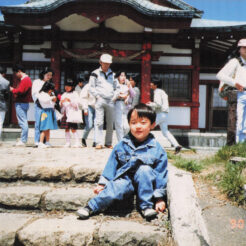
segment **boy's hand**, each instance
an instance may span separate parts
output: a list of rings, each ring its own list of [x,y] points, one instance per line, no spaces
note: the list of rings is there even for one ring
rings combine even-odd
[[[165,202],[161,199],[157,200],[157,201],[155,205],[155,208],[156,212],[164,212],[164,211],[166,207],[166,206]]]
[[[94,192],[95,194],[99,194],[104,188],[104,185],[96,185],[98,186],[94,188]]]

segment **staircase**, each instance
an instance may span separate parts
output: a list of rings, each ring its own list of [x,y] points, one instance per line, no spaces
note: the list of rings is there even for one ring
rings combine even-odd
[[[94,195],[92,190],[100,175],[111,152],[109,149],[97,150],[91,147],[85,148],[67,148],[59,147],[44,149],[29,147],[13,147],[11,142],[4,142],[0,148],[0,246],[27,246],[31,245],[40,246],[53,246],[108,245],[173,245],[170,235],[169,221],[167,213],[159,214],[158,218],[149,222],[143,219],[132,203],[127,203],[116,204],[103,214],[96,215],[87,220],[78,220],[74,212],[77,208],[86,204]]]

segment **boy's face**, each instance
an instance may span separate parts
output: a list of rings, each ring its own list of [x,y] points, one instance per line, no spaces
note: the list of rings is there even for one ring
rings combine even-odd
[[[136,110],[134,110],[131,115],[130,122],[129,121],[130,130],[131,134],[136,138],[138,142],[143,142],[148,136],[151,130],[155,127],[155,123],[151,124],[151,122],[147,117],[143,117],[139,118],[139,117]]]
[[[70,86],[66,85],[65,87],[65,91],[68,92],[70,92],[72,90],[72,86]]]

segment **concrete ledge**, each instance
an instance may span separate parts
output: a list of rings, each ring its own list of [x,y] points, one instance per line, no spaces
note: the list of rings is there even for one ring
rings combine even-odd
[[[167,190],[168,192],[169,206],[170,216],[172,231],[173,238],[177,245],[178,246],[193,246],[210,245],[209,238],[206,226],[204,220],[202,216],[201,209],[199,205],[191,174],[182,170],[180,170],[170,164],[169,165],[169,177]]]

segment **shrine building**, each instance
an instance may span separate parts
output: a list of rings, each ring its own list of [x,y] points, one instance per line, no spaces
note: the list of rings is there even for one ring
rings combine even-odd
[[[15,87],[18,83],[12,72],[12,66],[16,63],[22,63],[32,80],[36,79],[43,68],[49,66],[53,69],[55,73],[53,80],[57,89],[63,92],[66,78],[72,78],[83,77],[85,72],[91,72],[99,66],[98,60],[102,53],[110,53],[113,57],[112,71],[124,70],[129,75],[138,76],[137,84],[141,92],[141,102],[148,102],[150,98],[150,84],[151,78],[159,78],[162,83],[162,87],[168,95],[170,104],[169,123],[170,128],[207,131],[225,129],[227,122],[227,107],[226,102],[219,98],[217,89],[219,82],[214,76],[224,64],[229,54],[236,49],[238,40],[246,36],[246,22],[235,22],[206,20],[202,19],[203,12],[179,0],[29,0],[25,4],[9,6],[0,6],[3,15],[0,21],[0,64],[8,67],[8,78]],[[10,124],[15,122],[14,106],[5,120]],[[28,114],[29,121],[34,121],[34,106],[31,102]]]

